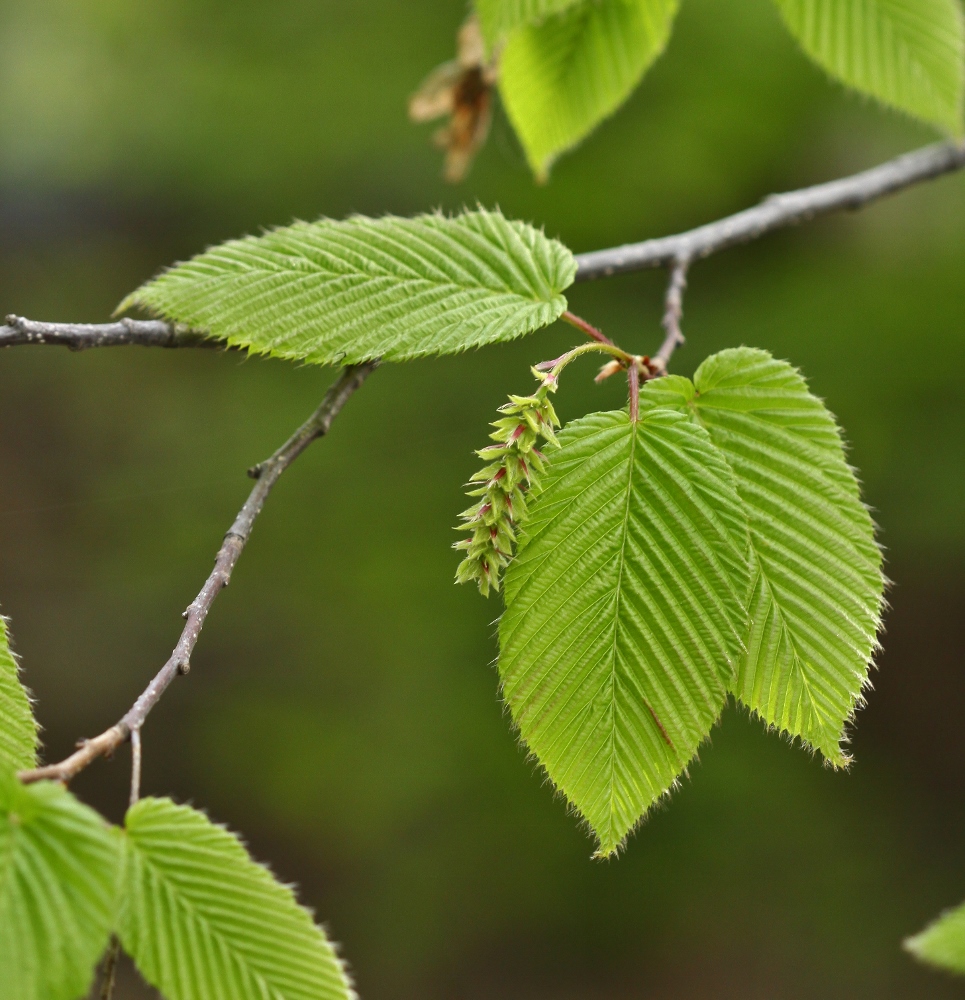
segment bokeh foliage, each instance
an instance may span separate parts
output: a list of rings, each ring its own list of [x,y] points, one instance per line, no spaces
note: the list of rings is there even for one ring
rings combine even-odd
[[[676,371],[687,374],[711,351],[744,343],[793,359],[842,422],[883,532],[894,589],[882,664],[849,748],[857,763],[850,775],[833,775],[732,711],[691,773],[691,788],[645,825],[618,863],[590,862],[591,846],[515,746],[495,696],[493,604],[453,584],[452,523],[486,423],[507,392],[529,385],[528,364],[558,355],[574,338],[561,327],[486,352],[381,369],[277,491],[203,637],[191,678],[177,684],[145,730],[145,792],[203,803],[302,889],[347,953],[363,997],[478,995],[944,997],[961,990],[904,957],[898,941],[965,896],[959,789],[965,766],[956,726],[965,702],[960,662],[965,562],[965,405],[962,400],[965,179],[942,180],[857,216],[821,222],[695,266]],[[228,237],[301,218],[500,204],[506,215],[535,221],[578,251],[669,232],[745,206],[768,192],[832,177],[931,139],[931,134],[832,85],[797,51],[770,2],[686,0],[667,51],[626,106],[536,188],[508,125],[501,117],[467,184],[451,190],[437,181],[438,155],[405,117],[405,99],[430,67],[450,56],[461,2],[184,0],[6,3],[0,6],[0,199],[5,235],[0,272],[4,309],[47,319],[104,319],[122,296],[162,267]],[[267,455],[319,400],[324,372],[204,352],[98,352],[76,356],[38,348],[0,356],[0,597],[39,706],[50,756],[114,720],[170,651],[180,620],[248,486],[242,470]],[[655,347],[663,276],[641,275],[572,290],[571,305],[633,350]],[[125,792],[125,759],[86,773],[76,791],[119,819]],[[560,416],[622,406],[620,386],[595,387],[573,367]]]

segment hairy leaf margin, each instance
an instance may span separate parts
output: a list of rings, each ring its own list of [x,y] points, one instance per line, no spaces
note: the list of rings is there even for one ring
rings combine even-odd
[[[537,179],[545,179],[556,157],[578,144],[628,98],[652,63],[661,55],[668,41],[679,0],[583,0],[536,24],[526,24],[509,35],[501,57],[500,92],[509,116]]]
[[[808,56],[835,77],[863,93],[959,136],[963,133],[963,98],[965,94],[965,20],[958,0],[774,0],[785,23]]]
[[[145,798],[130,809],[125,820],[126,842],[125,891],[118,922],[118,936],[146,980],[171,1000],[260,1000],[267,995],[279,1000],[355,1000],[346,972],[326,936],[307,910],[297,903],[292,888],[277,881],[267,868],[253,861],[237,836],[210,821],[204,814],[166,799]]]
[[[29,694],[21,680],[18,660],[10,647],[7,620],[0,616],[0,769],[20,770],[35,767],[38,745],[38,725],[34,715]]]
[[[121,856],[118,832],[59,784],[44,782],[24,787],[8,769],[0,771],[0,1000],[73,1000],[85,994],[92,981],[95,965],[106,947],[116,911]]]
[[[358,363],[378,358],[399,361],[430,355],[450,354],[528,334],[555,321],[567,307],[563,292],[574,280],[576,265],[570,250],[530,225],[506,219],[501,212],[480,209],[453,217],[433,213],[408,219],[392,216],[304,222],[221,244],[165,272],[127,297],[118,311],[136,306],[252,352],[320,364]]]
[[[747,587],[747,526],[730,471],[703,429],[683,414],[662,408],[645,414],[635,426],[626,411],[591,414],[565,426],[543,482],[531,500],[517,555],[506,572],[506,609],[499,626],[501,690],[524,742],[553,781],[598,836],[600,856],[613,854],[650,807],[674,786],[719,715],[737,667],[746,623],[742,597]]]

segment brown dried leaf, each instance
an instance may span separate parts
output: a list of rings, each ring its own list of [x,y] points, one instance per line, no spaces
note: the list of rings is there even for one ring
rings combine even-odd
[[[465,177],[477,153],[486,140],[492,118],[492,91],[496,78],[496,59],[487,60],[484,41],[477,18],[473,15],[461,26],[457,38],[457,58],[438,67],[429,74],[409,103],[409,116],[415,122],[427,122],[448,114],[450,121],[433,135],[434,144],[445,151],[443,176],[448,182],[457,183]]]

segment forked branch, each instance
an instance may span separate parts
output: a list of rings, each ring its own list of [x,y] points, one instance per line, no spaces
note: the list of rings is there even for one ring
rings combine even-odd
[[[752,241],[774,230],[843,210],[853,210],[922,182],[965,168],[965,143],[946,142],[928,146],[852,176],[795,191],[771,196],[755,207],[680,234],[578,255],[575,281],[580,282],[643,269],[665,267],[671,272],[663,322],[667,337],[651,363],[652,374],[664,374],[674,349],[684,341],[681,329],[682,297],[691,263],[741,243]],[[136,320],[125,318],[109,324],[41,323],[11,314],[0,329],[0,348],[30,344],[61,345],[77,351],[95,347],[135,344],[144,346],[217,348],[224,345],[208,336],[162,320]],[[589,323],[566,311],[561,318],[603,345],[613,343]]]
[[[119,722],[95,738],[84,742],[76,752],[61,762],[19,773],[20,780],[27,783],[45,779],[67,782],[101,756],[108,756],[140,730],[149,714],[173,680],[190,669],[190,659],[207,616],[216,597],[229,583],[233,570],[250,536],[254,524],[270,491],[284,472],[313,441],[327,433],[335,416],[379,363],[373,360],[364,364],[346,367],[330,388],[316,411],[272,456],[249,471],[257,482],[224,539],[215,561],[215,566],[198,595],[184,613],[186,620],[182,633],[170,657],[132,707]],[[140,757],[138,740],[138,752],[132,779],[132,799],[136,795],[139,782]]]
[[[965,168],[965,143],[950,142],[929,146],[853,176],[769,198],[755,207],[681,234],[578,255],[576,282],[655,267],[667,267],[671,272],[664,317],[666,339],[647,370],[637,368],[644,358],[616,362],[616,368],[627,367],[633,412],[641,378],[665,371],[672,352],[683,339],[680,324],[688,268],[695,260],[760,237],[773,230],[841,210],[854,209],[924,181]],[[171,656],[128,713],[117,724],[84,744],[65,761],[19,774],[25,783],[48,778],[67,782],[97,758],[112,753],[140,729],[151,710],[175,677],[189,670],[191,655],[214,599],[227,584],[270,490],[284,471],[312,441],[326,433],[334,417],[379,362],[375,361],[345,368],[314,415],[270,458],[251,471],[258,481],[223,542],[212,571],[200,593],[185,612],[186,624]],[[168,348],[222,346],[204,335],[164,321],[123,319],[107,324],[44,323],[10,315],[0,330],[0,347],[36,344],[65,346],[72,350],[133,344]],[[563,318],[577,326],[601,346],[611,346],[606,336],[568,312]],[[139,758],[133,775],[132,794],[136,794],[139,780]]]
[[[717,221],[680,234],[578,255],[576,281],[586,281],[617,274],[659,267],[672,267],[680,260],[695,261],[736,245],[754,240],[774,230],[843,210],[856,210],[874,201],[912,186],[965,168],[965,143],[946,142],[932,145],[899,157],[866,171],[827,183],[769,197],[757,206]]]

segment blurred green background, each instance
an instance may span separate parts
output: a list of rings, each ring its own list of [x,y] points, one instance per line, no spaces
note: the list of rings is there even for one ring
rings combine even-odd
[[[923,187],[861,213],[783,233],[694,267],[676,371],[689,374],[709,351],[745,342],[797,362],[843,421],[887,547],[891,608],[873,688],[853,735],[854,769],[837,775],[731,706],[678,793],[633,836],[619,861],[591,861],[592,843],[521,750],[496,695],[494,623],[500,604],[452,584],[454,521],[488,421],[508,391],[530,391],[529,363],[556,356],[575,336],[559,326],[517,343],[459,357],[382,368],[278,487],[201,639],[190,678],[175,685],[145,728],[145,792],[192,802],[244,833],[254,852],[300,890],[342,944],[364,1000],[568,998],[931,998],[965,996],[965,985],[913,965],[898,943],[965,894],[965,674],[965,175]],[[769,193],[849,172],[930,140],[929,132],[829,84],[793,47],[768,0],[685,0],[669,50],[627,106],[537,188],[502,114],[467,183],[445,188],[429,131],[407,123],[404,102],[426,71],[451,55],[462,0],[2,0],[0,13],[0,306],[37,319],[103,321],[125,293],[164,265],[226,238],[298,217],[450,209],[479,201],[541,225],[579,251],[678,230],[744,207]],[[0,599],[36,696],[50,760],[116,719],[167,656],[223,534],[248,490],[244,469],[270,452],[318,402],[331,372],[213,352],[24,348],[0,354]],[[643,274],[574,289],[571,305],[631,349],[655,349],[663,275]],[[128,750],[82,775],[75,790],[116,820],[124,811]],[[558,401],[563,418],[623,404],[620,385],[593,386],[591,363],[571,371]],[[119,996],[151,996],[128,967]]]

